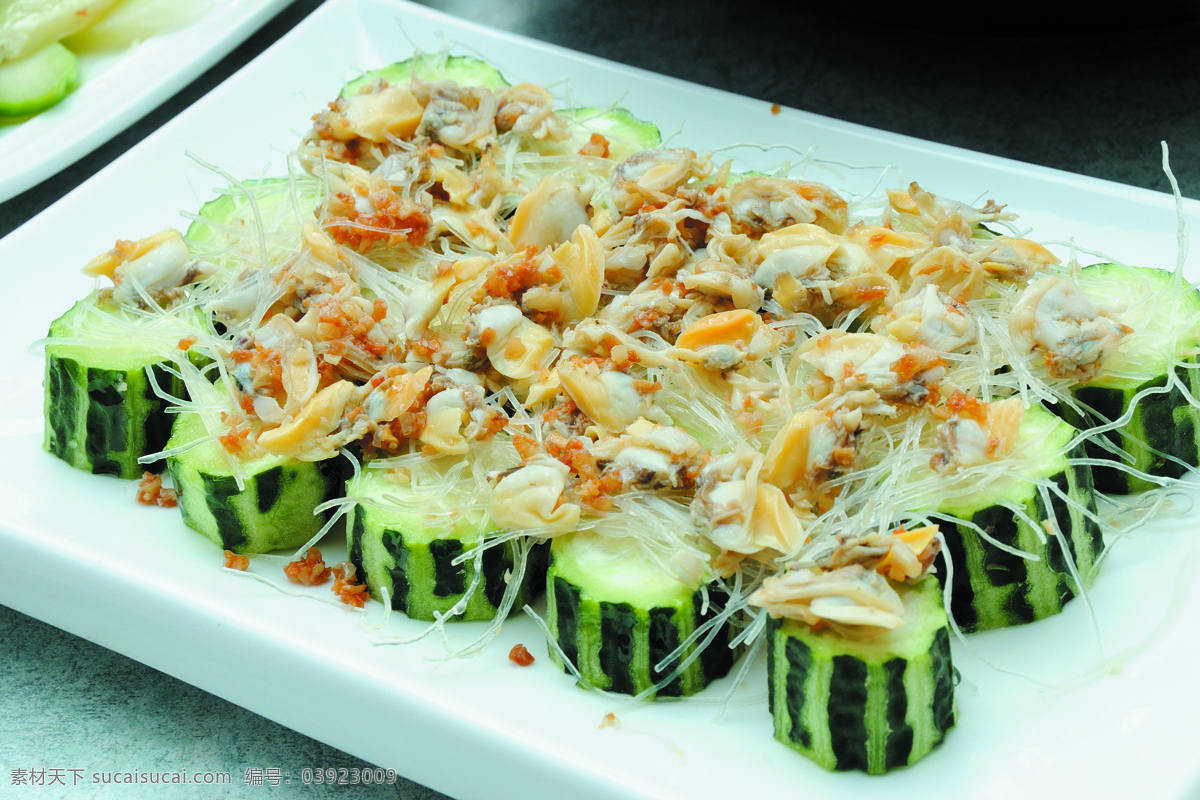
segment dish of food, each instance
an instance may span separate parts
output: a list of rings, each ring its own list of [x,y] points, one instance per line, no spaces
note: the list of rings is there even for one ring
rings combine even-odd
[[[287,4],[287,0],[257,0],[241,3],[214,0],[200,18],[173,32],[154,36],[130,48],[112,50],[103,42],[104,30],[77,55],[78,87],[50,109],[34,116],[0,120],[0,201],[9,199],[87,154],[172,95],[221,58]],[[75,62],[75,57],[59,46],[55,52],[59,61]]]
[[[109,596],[141,624],[127,634],[102,633],[97,619],[87,630],[99,640],[339,746],[452,793],[482,792],[464,776],[448,778],[446,752],[487,760],[489,784],[537,770],[538,785],[521,786],[528,793],[662,796],[703,793],[753,782],[765,792],[803,784],[815,796],[835,796],[865,778],[825,774],[770,740],[760,663],[723,711],[713,688],[688,703],[628,705],[619,698],[582,693],[547,661],[539,631],[522,618],[506,623],[499,639],[472,659],[431,666],[446,649],[432,640],[399,648],[371,647],[370,640],[383,634],[350,626],[342,608],[281,598],[276,590],[199,565],[212,548],[172,518],[118,535],[132,511],[145,515],[114,483],[49,463],[34,477],[95,502],[98,530],[72,534],[66,556],[60,527],[39,521],[51,498],[32,492],[28,463],[40,463],[40,361],[33,355],[23,383],[34,399],[12,429],[30,455],[8,486],[13,512],[3,544],[25,574],[116,590]],[[1143,239],[1137,261],[1174,265],[1172,205],[1156,195],[1122,208],[1122,220],[1144,214],[1146,233],[1104,237],[1095,199],[1104,186],[1040,175],[1039,171],[831,124],[790,112],[776,116],[756,104],[596,65],[565,54],[468,30],[402,5],[344,3],[340,9],[359,36],[378,29],[399,8],[405,31],[419,40],[449,26],[456,42],[475,48],[513,81],[570,75],[575,95],[600,104],[639,84],[622,102],[635,113],[669,128],[671,112],[687,122],[688,146],[715,148],[746,137],[736,129],[694,118],[702,105],[718,120],[758,111],[783,141],[820,145],[814,165],[830,184],[868,191],[886,163],[896,163],[945,197],[976,197],[969,183],[986,180],[990,192],[1017,206],[1022,184],[1066,195],[1045,208],[1081,208],[1086,222],[1020,205],[1021,220],[1042,240],[1071,236],[1117,258],[1128,239]],[[872,791],[904,793],[932,781],[952,793],[979,788],[981,781],[1026,781],[1039,794],[1062,779],[1054,765],[1082,754],[1094,771],[1070,776],[1072,790],[1112,788],[1123,776],[1104,772],[1103,747],[1088,722],[1088,708],[1121,714],[1126,726],[1141,727],[1139,694],[1163,688],[1134,681],[1126,698],[1120,678],[1105,678],[1059,694],[1049,707],[1034,684],[972,661],[971,651],[1046,683],[1069,684],[1088,669],[1116,666],[1097,656],[1086,611],[1075,601],[1062,614],[1026,627],[973,636],[966,651],[957,643],[956,664],[962,673],[959,724],[945,744],[918,764],[872,784]],[[1138,646],[1186,595],[1187,548],[1144,561],[1148,548],[1130,547],[1137,537],[1115,548],[1091,597],[1107,656]],[[232,668],[218,659],[195,664],[153,634],[194,621],[202,651],[233,657],[270,650],[290,689],[321,682],[336,696],[362,700],[361,732],[331,732],[280,698],[277,675]],[[300,103],[271,110],[286,119],[305,119],[358,71],[329,62],[307,76],[308,64],[263,59],[213,97],[229,97],[285,75],[313,92]],[[103,243],[73,261],[80,265],[129,231],[132,219],[154,219],[152,207],[110,213],[92,229]],[[196,155],[238,176],[262,175],[271,150],[235,153],[217,148]],[[1174,790],[1197,773],[1163,758],[1187,759],[1171,740],[1146,742],[1165,777],[1159,793]],[[1184,659],[1188,645],[1172,634],[1161,638],[1126,665],[1122,678],[1138,673],[1165,652]],[[162,146],[161,157],[176,158],[197,108],[129,157]],[[82,280],[77,288],[26,314],[27,327],[38,331],[88,289]],[[294,148],[294,126],[263,121],[264,138],[277,154]],[[404,737],[388,713],[416,713],[424,735],[396,749],[391,737]],[[531,647],[542,670],[511,667],[505,654],[518,642]],[[88,624],[59,608],[30,612],[75,631]],[[195,209],[212,196],[205,186],[190,197],[181,187],[174,195],[179,208]],[[1155,522],[1154,541],[1176,546],[1169,517]],[[392,616],[386,633],[411,636],[422,628]],[[304,30],[290,36],[276,51],[302,52]],[[403,57],[380,42],[373,66]],[[16,249],[39,220],[4,243]],[[706,771],[717,760],[751,770]],[[121,175],[137,206],[136,175]],[[321,545],[329,564],[349,555]],[[1018,777],[1004,767],[1015,758],[1027,765]],[[469,642],[467,630],[448,629],[447,636]],[[147,235],[174,221],[155,219]],[[1166,571],[1171,581],[1145,578]],[[1153,233],[1156,213],[1165,234]],[[972,169],[950,169],[960,159]]]

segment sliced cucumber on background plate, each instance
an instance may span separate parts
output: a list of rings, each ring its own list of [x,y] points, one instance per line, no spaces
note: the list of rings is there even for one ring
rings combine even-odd
[[[64,46],[56,42],[20,59],[0,64],[0,118],[18,118],[38,113],[58,103],[79,85],[80,75],[76,56]]]

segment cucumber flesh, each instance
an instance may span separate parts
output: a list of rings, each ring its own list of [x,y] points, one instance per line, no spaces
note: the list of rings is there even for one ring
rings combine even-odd
[[[1134,333],[1122,342],[1115,352],[1105,359],[1101,373],[1087,385],[1114,385],[1140,383],[1162,374],[1184,354],[1194,351],[1200,340],[1200,290],[1169,270],[1109,263],[1091,265],[1082,269],[1077,280],[1079,287],[1093,300],[1116,308],[1115,316],[1134,329]]]
[[[60,44],[56,42],[20,59],[0,64],[0,117],[9,118],[24,117],[38,113],[57,104],[79,85],[80,75],[76,55]]]
[[[317,205],[317,197],[321,189],[320,183],[304,176],[292,178],[277,178],[243,180],[240,185],[246,191],[233,187],[202,205],[185,233],[185,239],[193,250],[216,250],[212,258],[219,263],[228,261],[235,266],[241,262],[225,255],[224,249],[237,240],[255,241],[259,222],[267,232],[285,231],[299,233],[303,219],[312,214]]]
[[[937,580],[930,575],[915,585],[894,584],[905,606],[905,625],[876,638],[863,641],[848,640],[828,630],[818,632],[798,620],[768,620],[768,665],[769,701],[776,738],[829,770],[856,770],[877,774],[914,763],[941,743],[956,719],[949,630]]]
[[[662,142],[661,132],[657,126],[637,117],[624,108],[599,109],[593,108],[557,110],[558,115],[574,123],[579,127],[572,139],[575,151],[587,141],[592,133],[602,135],[609,144],[609,159],[621,162],[635,153],[660,147]]]

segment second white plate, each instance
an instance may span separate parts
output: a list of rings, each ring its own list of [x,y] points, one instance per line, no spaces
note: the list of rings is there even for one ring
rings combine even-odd
[[[82,84],[58,105],[20,123],[0,124],[0,202],[10,199],[82,158],[168,99],[246,39],[292,0],[212,0],[210,10],[193,24],[178,31],[144,41],[125,53],[81,56]]]

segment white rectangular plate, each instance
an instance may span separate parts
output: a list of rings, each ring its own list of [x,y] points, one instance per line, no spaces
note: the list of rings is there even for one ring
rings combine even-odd
[[[0,124],[0,202],[9,199],[79,160],[175,94],[252,34],[291,0],[211,0],[211,7],[203,17],[183,29],[147,40],[125,52],[113,54],[93,54],[80,56],[81,85],[62,102],[39,115],[18,123]]]
[[[1194,516],[1160,520],[1115,547],[1090,597],[1105,657],[1101,659],[1086,604],[1077,600],[1056,618],[955,643],[960,723],[941,748],[914,767],[880,778],[824,772],[772,738],[761,658],[722,715],[719,703],[729,679],[689,702],[625,705],[622,699],[582,691],[552,665],[536,626],[519,614],[478,657],[442,664],[443,645],[436,637],[409,646],[373,647],[365,622],[381,615],[375,603],[364,617],[341,607],[287,596],[269,586],[223,571],[215,547],[183,526],[175,512],[136,505],[130,485],[77,472],[41,451],[41,355],[28,347],[90,285],[77,269],[117,239],[141,237],[182,222],[176,211],[196,209],[220,182],[184,156],[186,150],[242,178],[279,172],[310,117],[355,73],[452,42],[454,51],[480,54],[514,81],[568,81],[580,104],[619,102],[668,131],[683,126],[676,143],[701,150],[736,141],[787,142],[832,164],[903,165],[883,176],[888,187],[915,179],[937,194],[969,201],[986,196],[1010,204],[1039,240],[1075,241],[1125,261],[1171,267],[1176,261],[1176,215],[1172,198],[864,129],[708,90],[470,26],[417,7],[384,0],[332,0],[242,72],[0,244],[9,304],[3,317],[4,397],[0,467],[0,602],[128,655],[320,740],[459,797],[595,798],[802,797],[810,800],[871,794],[874,798],[1192,797],[1200,770],[1191,721],[1200,717],[1200,696],[1191,677],[1200,640],[1200,599],[1191,587],[1198,553]],[[815,165],[808,175],[838,186],[869,189],[880,170]],[[530,647],[538,662],[522,669],[507,661],[508,649],[518,641]],[[393,614],[386,635],[413,635],[424,627]],[[450,638],[464,643],[481,629],[474,624],[450,627]],[[1185,202],[1190,229],[1200,231],[1200,204]],[[766,167],[788,156],[778,151],[746,165]],[[621,725],[600,727],[611,710]]]

